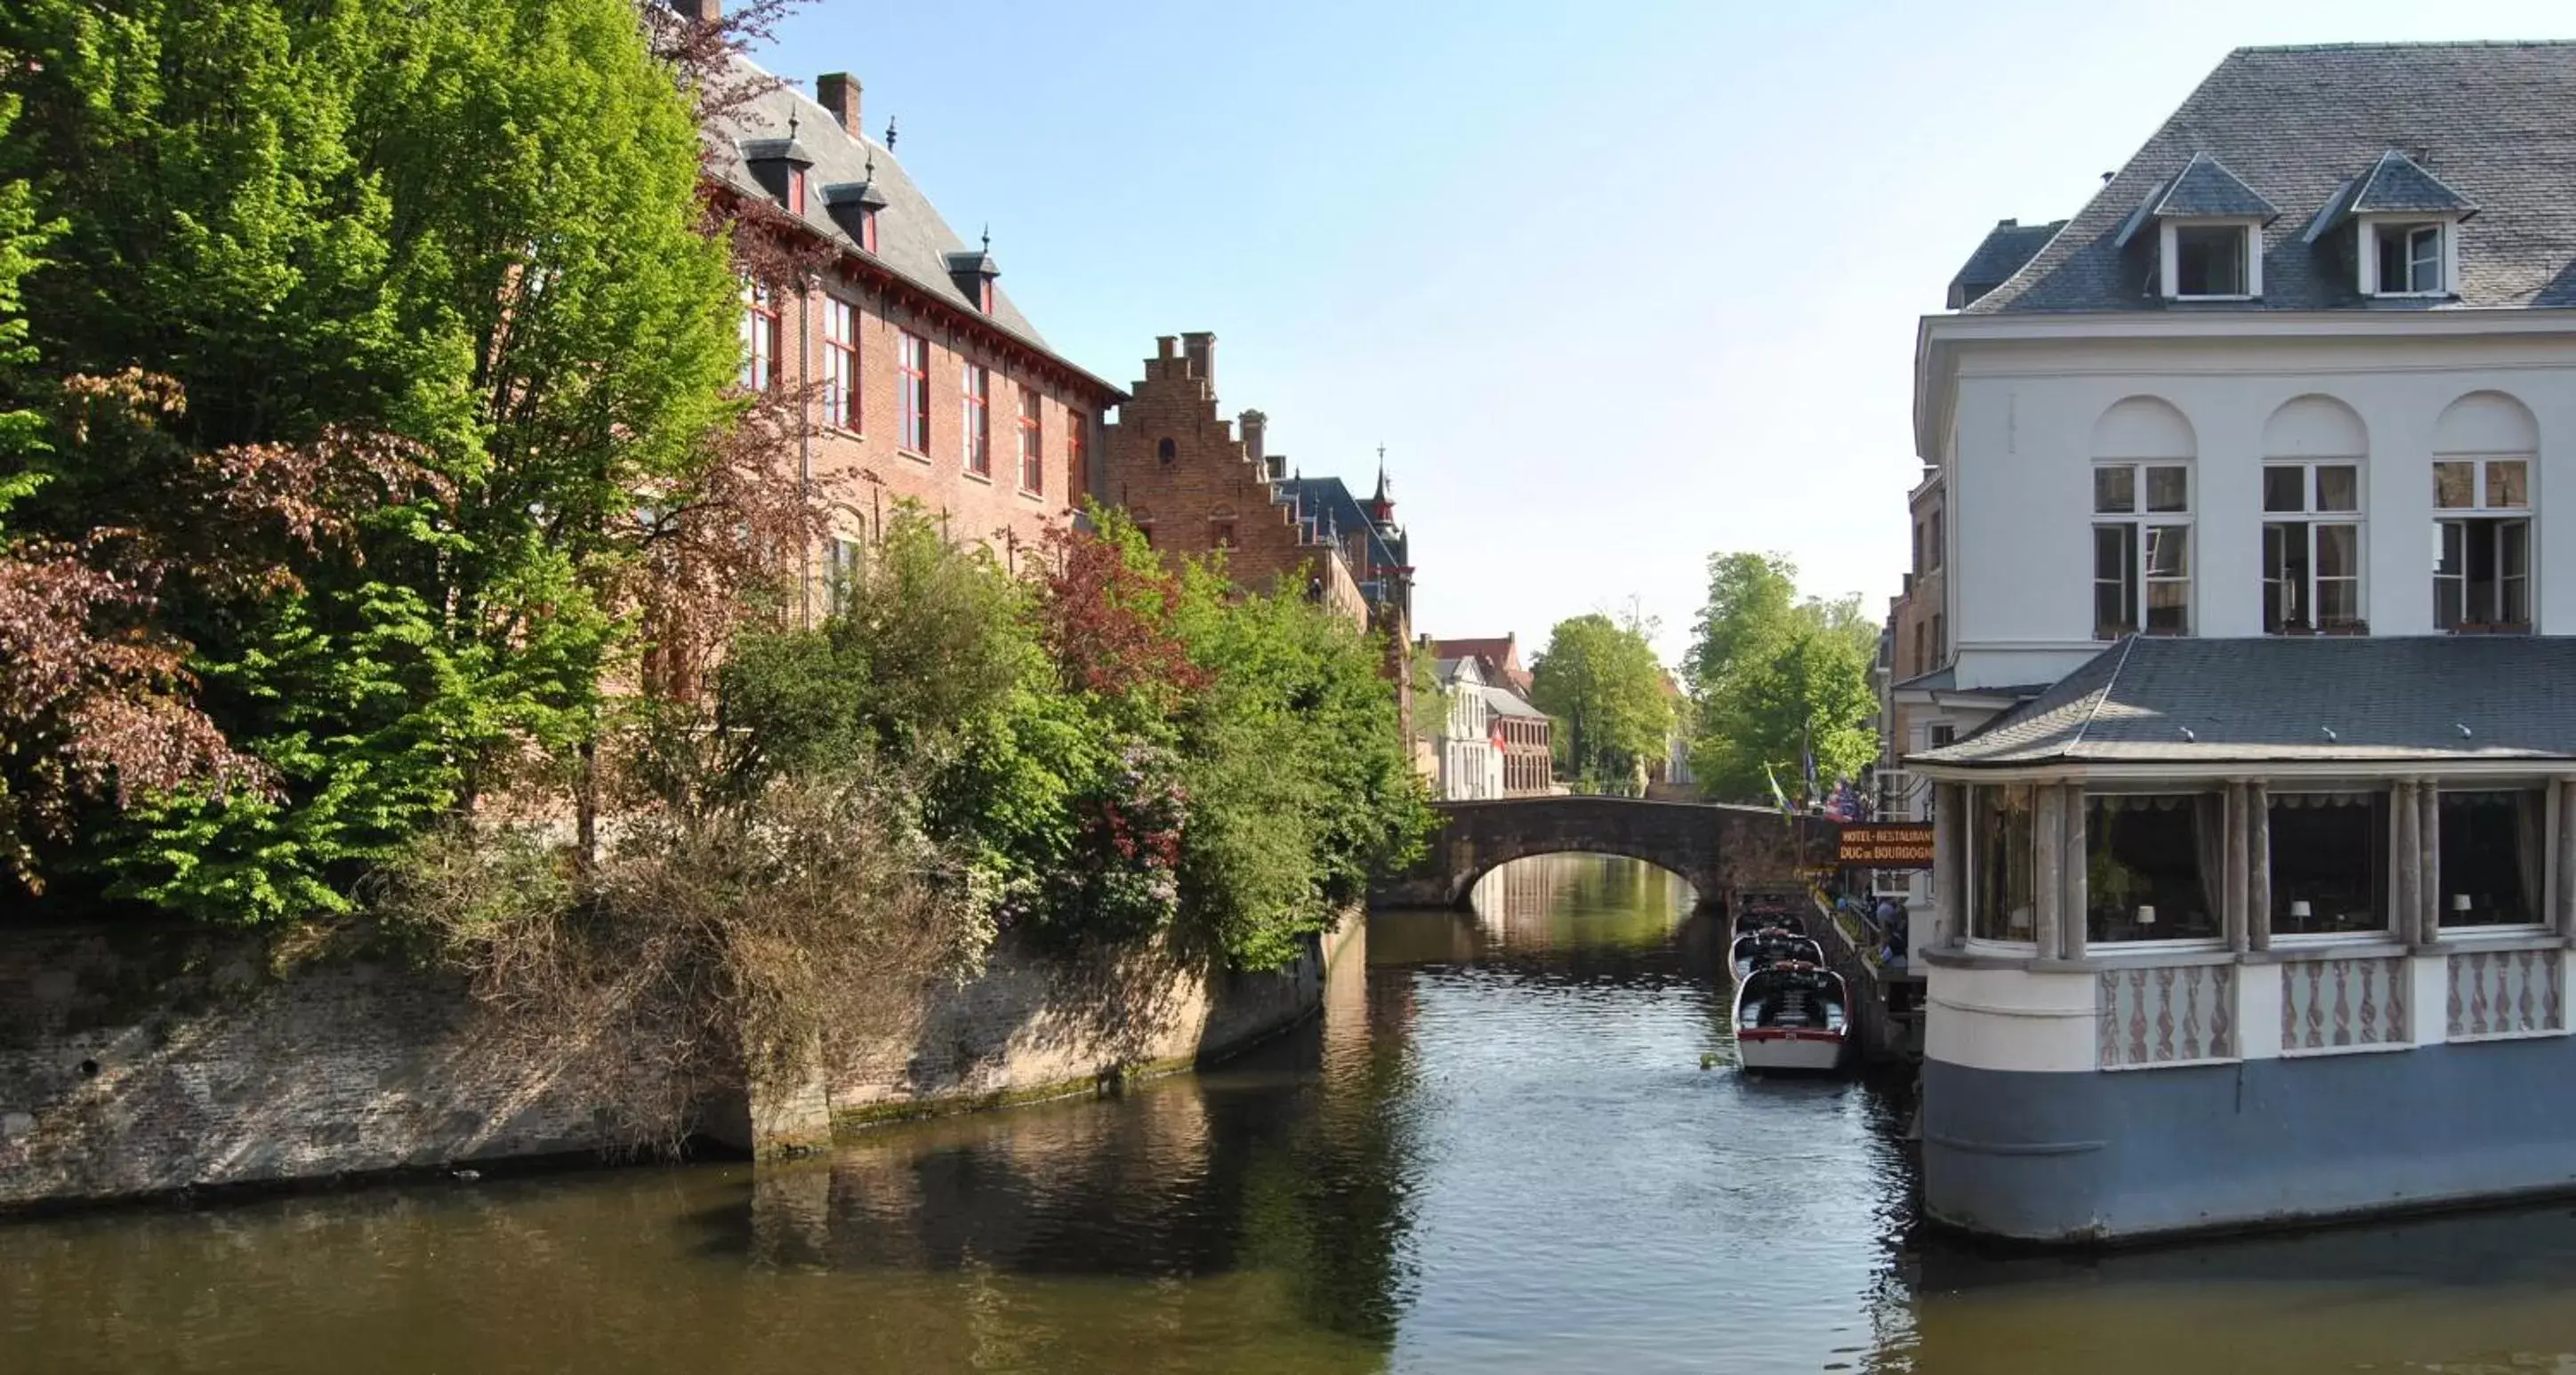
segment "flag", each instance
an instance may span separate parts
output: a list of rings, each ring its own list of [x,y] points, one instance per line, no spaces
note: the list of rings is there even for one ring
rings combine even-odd
[[[1777,805],[1785,818],[1794,817],[1794,808],[1778,781],[1770,765],[1764,765],[1766,778]]]

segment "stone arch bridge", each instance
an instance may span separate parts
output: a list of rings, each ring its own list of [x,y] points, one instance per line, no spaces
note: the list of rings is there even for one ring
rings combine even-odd
[[[1560,796],[1434,803],[1443,823],[1429,843],[1429,854],[1410,872],[1379,884],[1371,900],[1392,906],[1453,906],[1463,904],[1484,874],[1512,860],[1554,853],[1599,853],[1636,859],[1671,871],[1690,883],[1702,905],[1719,902],[1731,887],[1795,881],[1798,856],[1795,834],[1779,812],[1758,807],[1597,796]],[[1801,819],[1809,862],[1831,862],[1834,827],[1818,820]]]

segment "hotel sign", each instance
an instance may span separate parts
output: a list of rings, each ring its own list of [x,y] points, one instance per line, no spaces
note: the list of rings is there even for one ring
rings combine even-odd
[[[1836,864],[1846,868],[1903,869],[1929,869],[1933,867],[1933,826],[1928,823],[1847,824],[1840,829]]]

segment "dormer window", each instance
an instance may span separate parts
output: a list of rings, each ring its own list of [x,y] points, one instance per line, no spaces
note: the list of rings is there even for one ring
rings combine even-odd
[[[2171,264],[2165,285],[2167,295],[2177,299],[2245,299],[2254,295],[2251,245],[2255,228],[2249,224],[2169,223],[2164,227],[2170,249],[2165,260]]]
[[[788,183],[787,207],[790,213],[801,216],[805,213],[807,196],[807,171],[804,167],[790,165]]]
[[[2276,208],[2212,156],[2198,152],[2182,169],[2155,185],[2114,236],[2114,246],[2124,248],[2152,225],[2155,268],[2150,280],[2155,293],[2168,300],[2249,300],[2262,296],[2263,228],[2279,216]]]
[[[2437,296],[2449,293],[2448,256],[2449,226],[2446,222],[2379,221],[2366,225],[2371,251],[2361,255],[2364,279],[2359,286],[2366,296]]]
[[[831,215],[858,248],[872,255],[878,253],[878,215],[890,203],[887,195],[874,184],[875,168],[872,156],[862,182],[825,185],[821,195]]]
[[[2302,238],[2308,245],[2351,250],[2358,292],[2366,298],[2443,297],[2455,294],[2458,275],[2458,226],[2478,213],[2478,205],[2399,149],[2389,149],[2365,173],[2347,180],[2317,215]],[[2349,224],[2352,238],[2341,237]]]

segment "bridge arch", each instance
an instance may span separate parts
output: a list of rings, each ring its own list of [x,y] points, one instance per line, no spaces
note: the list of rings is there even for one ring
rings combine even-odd
[[[1797,834],[1778,812],[1753,807],[1592,796],[1553,796],[1434,804],[1443,821],[1423,862],[1409,873],[1381,885],[1374,898],[1387,905],[1463,906],[1482,877],[1512,860],[1562,853],[1594,853],[1635,859],[1669,871],[1691,884],[1701,905],[1717,904],[1732,886],[1782,882],[1796,876]],[[1811,850],[1824,841],[1829,827],[1807,820]]]

